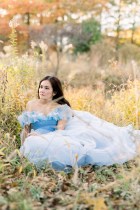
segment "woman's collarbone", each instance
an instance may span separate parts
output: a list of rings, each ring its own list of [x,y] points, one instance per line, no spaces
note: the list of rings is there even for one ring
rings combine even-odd
[[[47,115],[57,108],[58,106],[47,107],[43,106],[45,107],[34,107],[32,111],[44,114],[45,115]]]

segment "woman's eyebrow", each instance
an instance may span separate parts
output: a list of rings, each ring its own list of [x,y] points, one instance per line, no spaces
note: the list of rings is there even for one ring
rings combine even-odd
[[[47,87],[49,88],[49,86],[45,86],[46,85],[42,86],[44,85],[39,85],[46,88]]]

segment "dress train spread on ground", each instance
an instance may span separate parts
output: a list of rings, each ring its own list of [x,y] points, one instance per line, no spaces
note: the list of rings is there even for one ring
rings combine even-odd
[[[116,163],[121,164],[135,157],[138,153],[137,149],[140,144],[140,132],[133,129],[134,128],[130,125],[126,127],[119,127],[113,124],[99,118],[93,115],[88,112],[72,110],[69,106],[65,105],[61,105],[55,109],[47,115],[41,113],[24,111],[18,118],[18,119],[22,126],[31,124],[32,131],[35,131],[39,134],[35,136],[30,136],[26,138],[24,144],[21,146],[20,151],[30,162],[34,163],[37,167],[41,167],[47,163],[51,164],[54,169],[58,170],[65,170],[66,166],[79,167],[84,166],[89,164],[102,166],[103,165],[111,165]],[[57,122],[62,119],[67,119],[67,124],[64,130],[56,130]]]

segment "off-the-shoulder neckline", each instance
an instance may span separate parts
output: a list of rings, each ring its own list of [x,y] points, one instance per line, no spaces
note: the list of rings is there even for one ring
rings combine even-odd
[[[51,113],[55,112],[57,109],[62,107],[69,106],[67,104],[63,104],[56,107],[57,108],[52,109],[52,111],[47,114],[41,113],[43,112],[35,111],[25,111],[23,112],[31,113],[40,114],[45,117],[49,117],[47,116],[51,115]]]

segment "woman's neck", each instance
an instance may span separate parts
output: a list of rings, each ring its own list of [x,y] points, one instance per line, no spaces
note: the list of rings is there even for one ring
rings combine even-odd
[[[55,104],[56,103],[52,100],[40,99],[39,98],[39,103],[42,105],[49,105],[50,106]]]

